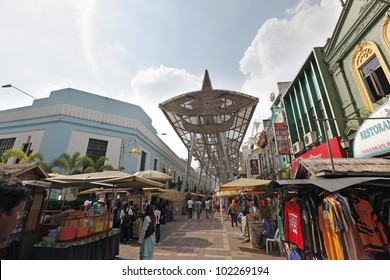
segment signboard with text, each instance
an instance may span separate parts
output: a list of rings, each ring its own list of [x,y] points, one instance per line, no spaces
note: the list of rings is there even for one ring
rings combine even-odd
[[[354,158],[366,158],[379,156],[389,154],[390,152],[390,105],[389,101],[380,107],[365,120],[360,127],[357,132],[354,141]]]
[[[256,159],[251,159],[250,162],[250,167],[251,175],[258,175],[259,173],[258,160]]]
[[[276,154],[281,155],[286,155],[290,154],[290,150],[288,138],[288,134],[287,127],[286,123],[282,122],[283,123],[274,123],[274,135],[276,147]]]

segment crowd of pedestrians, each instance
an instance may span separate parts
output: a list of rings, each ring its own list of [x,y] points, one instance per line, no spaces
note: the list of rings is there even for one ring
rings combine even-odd
[[[197,221],[201,221],[202,219],[202,210],[204,209],[206,219],[210,218],[212,206],[212,202],[210,198],[199,198],[189,197],[186,202],[187,208],[187,215],[189,220]]]
[[[154,246],[160,244],[161,230],[161,224],[164,224],[166,220],[166,214],[161,204],[156,201],[146,201],[143,205],[143,210],[133,205],[133,201],[123,203],[119,200],[117,200],[115,206],[112,210],[113,218],[113,227],[119,229],[120,233],[120,241],[123,243],[129,243],[133,238],[134,231],[137,233],[138,243],[140,246],[140,252],[139,259],[152,259],[154,252]],[[135,225],[139,225],[138,232]]]

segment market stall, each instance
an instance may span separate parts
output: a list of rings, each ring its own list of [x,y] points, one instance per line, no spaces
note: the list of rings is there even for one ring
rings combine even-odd
[[[113,259],[119,252],[119,248],[120,236],[119,229],[112,228],[112,221],[113,217],[111,212],[101,215],[86,215],[82,211],[71,215],[64,219],[58,231],[52,230],[53,237],[49,235],[43,238],[41,242],[34,244],[34,259],[75,259],[79,260],[93,259]],[[155,187],[161,189],[164,185],[160,183],[118,171],[109,171],[105,172],[90,173],[65,176],[59,176],[46,180],[51,182],[54,186],[63,188],[76,186],[82,188],[93,188],[93,191],[106,193],[110,191],[116,199],[117,194],[121,192],[129,192],[132,190],[139,190],[140,192],[145,188]]]
[[[329,159],[301,160],[298,166],[298,176],[302,176],[301,179],[275,181],[282,187],[275,191],[275,196],[278,200],[278,223],[286,254],[286,258],[303,259],[326,259],[337,260],[346,259],[350,260],[371,259],[390,259],[389,243],[390,237],[390,161],[382,159],[334,159],[332,164]]]
[[[93,260],[114,259],[119,253],[119,243],[120,245],[119,229],[112,228],[107,232],[109,233],[104,232],[90,237],[79,240],[75,240],[70,242],[65,242],[41,241],[33,245],[33,250],[34,258],[38,260]]]
[[[264,193],[268,184],[272,181],[268,180],[249,178],[241,178],[219,186],[214,195],[216,197],[228,197],[241,198],[240,207],[244,207],[245,202],[249,205],[248,212],[241,218],[242,224],[242,232],[246,238],[244,241],[250,242],[251,246],[259,248],[260,246],[259,242],[261,233],[264,229],[261,218],[261,205],[256,205],[255,200],[259,202],[258,196]],[[220,212],[221,217],[221,221],[223,221],[223,211]],[[223,204],[229,205],[228,201],[220,204],[221,207]],[[243,198],[245,197],[250,197],[250,202]]]

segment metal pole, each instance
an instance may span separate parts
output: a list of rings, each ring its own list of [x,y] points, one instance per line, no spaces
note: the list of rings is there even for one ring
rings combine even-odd
[[[331,163],[332,174],[334,175],[335,173],[335,169],[333,159],[332,153],[330,145],[329,138],[327,132],[327,127],[326,123],[323,122],[324,130],[325,134],[325,138],[327,145],[329,155]]]
[[[32,98],[35,100],[37,99],[35,97],[20,89],[10,84],[7,84],[2,86],[4,88],[9,88],[11,87],[19,91]]]

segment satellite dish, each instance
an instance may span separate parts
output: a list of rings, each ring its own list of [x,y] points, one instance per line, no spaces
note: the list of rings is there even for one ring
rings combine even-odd
[[[271,96],[269,97],[271,102],[274,102],[275,98],[275,93],[273,92],[269,95]]]

